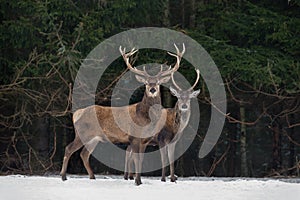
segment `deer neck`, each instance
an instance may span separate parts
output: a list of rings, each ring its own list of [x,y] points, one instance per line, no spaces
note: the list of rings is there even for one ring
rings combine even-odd
[[[143,116],[148,116],[149,114],[150,107],[156,104],[161,105],[161,99],[160,95],[157,96],[153,98],[152,97],[148,97],[145,91],[143,98],[141,102],[137,104],[137,109],[136,111],[137,113],[142,115]]]
[[[181,111],[179,108],[178,103],[176,103],[175,108],[175,123],[177,127],[178,133],[182,133],[183,129],[184,130],[188,123],[190,118],[190,115],[191,111],[189,110],[185,111]]]

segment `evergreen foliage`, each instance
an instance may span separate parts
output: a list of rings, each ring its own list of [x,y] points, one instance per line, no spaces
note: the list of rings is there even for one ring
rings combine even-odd
[[[300,139],[299,135],[300,125],[300,4],[300,0],[261,0],[241,0],[237,1],[223,0],[206,1],[184,0],[169,1],[165,0],[132,0],[95,0],[91,1],[55,0],[30,0],[26,1],[8,0],[1,0],[0,25],[0,146],[0,173],[11,172],[36,173],[49,170],[58,170],[61,164],[64,146],[72,139],[73,131],[71,120],[70,92],[78,69],[82,60],[95,46],[108,37],[131,28],[151,26],[162,26],[183,32],[201,44],[213,58],[220,70],[227,89],[229,115],[220,141],[211,154],[203,160],[198,159],[197,154],[210,114],[210,106],[205,97],[210,97],[205,88],[205,83],[201,86],[203,91],[199,98],[200,106],[203,111],[198,136],[189,150],[178,162],[177,172],[181,175],[202,175],[239,176],[241,169],[237,165],[241,162],[239,145],[241,135],[240,126],[243,120],[247,126],[248,157],[249,176],[297,175],[295,166],[300,159]],[[124,65],[121,59],[113,63],[111,68],[100,83],[99,90],[106,88],[124,71]],[[139,60],[143,62],[155,62],[162,63],[168,57],[160,51],[143,50]],[[108,89],[99,93],[97,103],[106,105],[112,92]],[[192,70],[179,69],[189,79],[193,79],[194,74]],[[244,120],[240,119],[239,109],[242,104],[247,113]],[[138,101],[142,92],[137,92],[132,102]],[[98,171],[102,172],[108,169],[101,164]],[[226,153],[226,158],[215,164]],[[73,172],[80,171],[73,165]],[[78,158],[72,162],[80,162]]]

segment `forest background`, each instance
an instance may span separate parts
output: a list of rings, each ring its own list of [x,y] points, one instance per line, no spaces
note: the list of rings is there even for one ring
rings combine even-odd
[[[227,93],[227,108],[226,122],[221,137],[211,153],[203,159],[199,159],[198,154],[209,123],[211,107],[204,80],[197,86],[202,89],[198,99],[201,111],[201,117],[198,131],[187,127],[185,131],[197,131],[197,135],[189,149],[176,162],[176,174],[180,176],[236,176],[263,177],[300,176],[300,171],[300,4],[299,0],[153,0],[93,0],[89,1],[79,0],[30,0],[26,1],[10,0],[1,0],[0,27],[0,174],[34,174],[57,173],[61,167],[65,146],[74,139],[74,129],[72,124],[71,101],[72,86],[81,62],[92,49],[102,41],[120,32],[139,27],[164,27],[181,32],[194,39],[205,48],[214,60],[221,73]],[[102,105],[109,105],[112,91],[115,82],[126,69],[122,60],[118,58],[100,80],[95,103]],[[163,54],[146,50],[138,56],[142,62],[159,62],[170,59]],[[86,173],[78,152],[71,158],[68,172],[73,173]],[[95,159],[91,158],[92,167],[96,173],[107,174],[117,174],[121,173],[102,164]],[[172,107],[176,99],[171,96],[168,89],[164,89],[162,94],[165,107]],[[194,80],[195,76],[194,71],[181,67],[179,71],[190,80]],[[132,101],[140,101],[143,87],[141,92],[137,92]],[[160,175],[159,170],[148,175]]]

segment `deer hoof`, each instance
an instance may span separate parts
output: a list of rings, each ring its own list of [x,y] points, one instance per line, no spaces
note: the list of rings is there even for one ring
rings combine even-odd
[[[66,175],[62,175],[62,181],[66,181],[67,180]]]
[[[90,179],[95,179],[95,177],[96,176],[92,175],[91,174]]]
[[[134,179],[133,175],[130,175],[129,178],[130,180],[134,180]]]
[[[166,182],[166,179],[165,178],[161,178],[162,183],[163,182]]]
[[[126,171],[124,174],[124,180],[128,180],[128,173]]]
[[[135,184],[138,186],[142,184],[141,180],[139,179],[140,180],[136,179],[135,180]]]
[[[177,178],[178,177],[171,177],[171,182],[176,182]]]

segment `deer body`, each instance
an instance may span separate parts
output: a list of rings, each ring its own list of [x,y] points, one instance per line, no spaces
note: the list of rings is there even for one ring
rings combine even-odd
[[[160,150],[162,165],[162,176],[161,180],[165,182],[165,167],[167,164],[167,157],[169,158],[170,168],[171,181],[175,182],[176,178],[174,172],[174,159],[175,147],[177,142],[180,138],[189,121],[191,113],[190,102],[191,98],[196,98],[200,91],[201,90],[193,91],[192,90],[196,85],[199,79],[199,70],[196,70],[197,74],[197,79],[194,84],[190,89],[183,91],[175,82],[172,73],[172,79],[173,83],[177,89],[170,88],[172,94],[178,98],[177,102],[174,108],[164,109],[167,114],[166,122],[164,126],[161,131],[156,134],[154,138],[151,142],[151,144],[158,144]],[[131,161],[130,154],[126,154],[126,160],[125,164],[129,165]],[[127,152],[131,150],[131,146],[128,146]],[[127,178],[125,173],[125,179]]]
[[[150,121],[148,114],[149,108],[161,101],[159,96],[155,97],[150,100],[145,96],[141,102],[132,105],[121,107],[108,107],[95,105],[82,109],[77,110],[73,115],[73,121],[76,135],[74,141],[66,147],[62,170],[61,173],[63,180],[66,180],[66,170],[70,156],[84,145],[85,146],[80,154],[85,167],[88,172],[91,179],[95,178],[89,164],[89,158],[96,146],[98,142],[107,142],[116,143],[131,144],[136,153],[139,153],[151,140],[151,138],[142,138],[134,137],[129,134],[132,130],[131,124],[126,119],[127,115],[124,114],[129,111],[131,117],[138,125],[143,126],[147,125]],[[115,121],[115,116],[122,120],[126,126],[122,126],[122,130]],[[157,123],[157,127],[163,127],[163,124]],[[162,117],[167,115],[162,113]],[[99,130],[99,125],[102,130]]]

